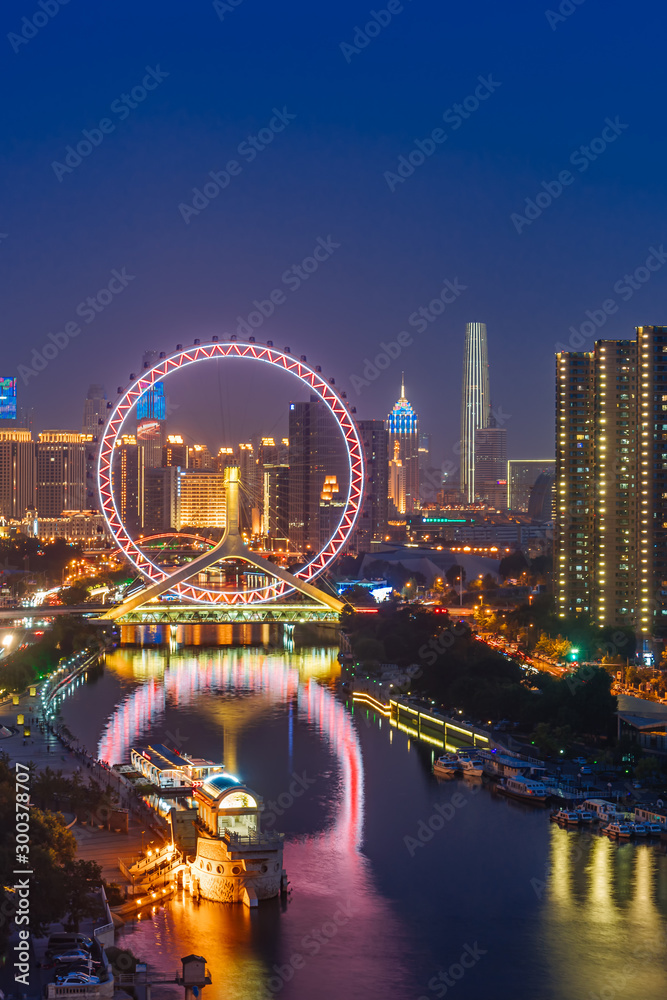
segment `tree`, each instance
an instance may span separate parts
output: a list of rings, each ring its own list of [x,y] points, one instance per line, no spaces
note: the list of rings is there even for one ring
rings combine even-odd
[[[459,587],[461,583],[465,584],[466,580],[466,571],[460,564],[455,564],[449,567],[445,573],[445,577],[452,588]]]
[[[504,557],[500,562],[499,567],[499,575],[504,580],[509,577],[518,578],[529,568],[528,562],[522,551],[517,550]]]
[[[100,903],[95,895],[103,884],[102,869],[96,862],[78,859],[66,861],[62,868],[63,884],[63,896],[62,900],[63,912],[68,915],[67,927],[74,931],[78,931],[80,922],[83,918],[95,916],[99,910]]]

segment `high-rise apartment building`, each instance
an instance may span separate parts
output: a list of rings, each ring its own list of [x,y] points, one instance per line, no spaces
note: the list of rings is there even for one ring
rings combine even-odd
[[[658,543],[661,522],[667,511],[667,496],[663,499],[661,481],[661,398],[663,387],[667,397],[667,378],[661,386],[660,353],[663,343],[667,353],[667,328],[641,328],[635,341],[600,340],[589,353],[562,353],[557,356],[556,561],[556,597],[560,616],[587,613],[600,625],[625,625],[636,627],[646,636],[667,627],[667,620],[661,621],[662,568],[659,555],[648,552]]]
[[[86,486],[86,450],[91,444],[91,436],[71,431],[55,430],[47,430],[40,433],[36,448],[36,505],[39,516],[44,517],[59,516],[63,511],[86,510],[87,491]]]
[[[178,522],[179,504],[179,475],[181,470],[176,465],[163,468],[146,468],[144,474],[144,502],[143,525],[145,533],[156,533],[166,531],[175,530]]]
[[[460,481],[462,494],[466,502],[473,503],[475,499],[475,434],[477,430],[487,426],[490,409],[489,370],[486,324],[482,323],[467,323],[466,328],[462,388]]]
[[[508,460],[506,473],[507,483],[507,505],[509,510],[518,513],[527,513],[532,489],[542,475],[555,477],[555,462],[551,460]]]
[[[262,533],[267,539],[270,548],[281,547],[287,547],[287,541],[289,537],[289,464],[271,464],[267,463],[263,467],[263,506]]]
[[[36,455],[35,444],[28,429],[0,429],[0,516],[17,520],[24,517],[27,508],[34,508],[36,503]]]
[[[363,449],[366,478],[366,486],[357,524],[356,539],[357,548],[368,551],[373,543],[382,541],[387,530],[389,489],[388,434],[383,420],[359,420],[357,426]]]
[[[418,416],[405,396],[405,382],[402,376],[400,397],[389,414],[386,423],[388,434],[388,450],[395,460],[400,460],[404,478],[404,498],[396,502],[396,498],[392,497],[399,513],[412,513],[420,507],[419,483],[420,479],[420,437]]]
[[[194,444],[188,447],[188,468],[196,470],[213,470],[213,459],[207,446],[200,444]]]
[[[101,433],[107,417],[107,400],[103,384],[90,384],[84,404],[82,428],[82,433],[87,436],[90,442],[86,450],[86,493],[85,508],[90,509],[97,509],[99,505],[97,483],[98,438]]]
[[[164,392],[164,383],[160,381],[155,383],[143,393],[137,402],[136,410],[137,432],[137,440],[142,444],[144,451],[144,468],[156,468],[162,465],[163,450],[166,440],[166,398]],[[160,357],[156,350],[145,351],[142,357],[142,370],[148,370],[156,365]]]
[[[289,405],[289,535],[292,546],[306,557],[313,555],[320,547],[320,499],[326,476],[335,476],[342,495],[346,498],[349,488],[349,467],[341,432],[328,407],[313,395],[309,402],[294,402]]]
[[[162,450],[162,467],[177,466],[183,469],[187,469],[188,465],[189,455],[188,448],[181,435],[168,435]]]
[[[142,532],[144,524],[145,481],[144,448],[133,434],[120,436],[116,443],[112,469],[112,486],[119,515],[129,534],[134,538]]]

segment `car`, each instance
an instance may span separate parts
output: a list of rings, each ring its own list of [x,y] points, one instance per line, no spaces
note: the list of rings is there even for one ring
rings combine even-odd
[[[64,976],[60,977],[56,977],[56,984],[61,986],[66,985],[89,985],[98,984],[100,981],[99,977],[82,972],[71,972]]]
[[[586,775],[591,775],[593,772],[591,767],[586,765],[585,765],[580,768],[579,773],[579,774]]]
[[[57,964],[65,964],[77,962],[88,962],[89,956],[88,951],[71,949],[70,950],[57,953],[53,956],[54,962]]]
[[[572,759],[572,763],[579,765],[586,765],[587,761],[587,758],[581,757],[576,757]]]

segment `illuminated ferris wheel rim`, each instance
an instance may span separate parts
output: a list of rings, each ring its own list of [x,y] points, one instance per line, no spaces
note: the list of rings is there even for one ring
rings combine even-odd
[[[152,583],[162,583],[170,576],[144,553],[130,536],[121,520],[112,489],[112,463],[116,444],[127,418],[139,399],[157,383],[176,371],[202,361],[231,358],[261,361],[293,375],[310,391],[318,395],[336,421],[344,442],[349,466],[349,484],[346,502],[337,526],[328,542],[295,576],[306,582],[311,582],[336,558],[350,537],[358,516],[363,495],[364,475],[363,451],[357,430],[347,405],[334,387],[334,382],[323,379],[319,370],[308,365],[304,355],[297,359],[288,350],[276,350],[270,342],[265,346],[252,341],[240,342],[235,339],[221,342],[214,338],[209,342],[184,349],[179,344],[174,354],[162,356],[158,363],[145,371],[121,392],[109,415],[100,443],[97,466],[98,472],[97,481],[101,510],[109,530],[116,543],[139,573]],[[242,591],[215,591],[187,582],[176,584],[171,592],[189,600],[203,603],[240,604],[261,603],[293,592],[294,588],[285,582],[277,580],[268,586]]]

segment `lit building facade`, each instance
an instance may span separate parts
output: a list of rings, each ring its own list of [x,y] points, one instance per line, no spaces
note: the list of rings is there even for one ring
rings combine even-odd
[[[404,478],[404,495],[397,504],[395,495],[391,497],[399,513],[411,513],[420,507],[419,485],[420,479],[420,437],[418,416],[405,396],[405,383],[402,377],[400,397],[389,414],[386,423],[388,434],[388,450],[395,460],[400,460]]]
[[[36,447],[29,429],[0,429],[0,516],[18,520],[24,516],[27,508],[33,508],[36,503]]]
[[[507,450],[506,446],[507,434],[506,429],[495,426],[492,417],[487,427],[475,429],[475,499],[499,510],[505,509],[507,501]]]
[[[177,530],[181,530],[184,526],[202,528],[224,528],[226,524],[226,502],[224,482],[224,473],[202,470],[181,470],[179,475],[178,498]]]
[[[57,517],[65,510],[86,510],[87,491],[86,486],[86,449],[92,444],[90,435],[70,431],[54,430],[47,430],[40,433],[36,448],[36,506],[39,515],[45,517]]]
[[[270,547],[287,547],[287,540],[289,536],[289,464],[277,464],[273,465],[268,463],[263,466],[263,512],[262,533],[268,541]]]
[[[490,408],[489,369],[486,325],[482,323],[467,323],[466,328],[462,390],[461,433],[461,459],[460,474],[461,490],[465,501],[472,504],[475,499],[475,434],[477,430],[487,426]]]
[[[135,536],[143,530],[145,485],[144,478],[145,469],[143,445],[139,443],[134,435],[123,435],[116,443],[113,468],[112,483],[116,503],[120,518],[131,536]]]
[[[388,432],[383,420],[359,420],[357,426],[364,453],[364,463],[366,474],[366,484],[356,532],[356,547],[368,551],[374,543],[383,541],[387,528],[389,500]]]
[[[180,468],[175,465],[163,468],[146,468],[144,475],[144,512],[143,521],[144,531],[148,533],[175,530],[178,523],[179,501],[179,482]]]
[[[660,374],[656,360],[663,342],[667,353],[667,331],[663,328],[640,328],[636,341],[599,340],[590,354],[563,353],[557,356],[556,567],[556,597],[560,616],[587,613],[599,624],[636,627],[646,637],[667,628],[667,620],[663,622],[660,595],[664,567],[660,565],[658,523],[667,511],[667,497],[662,497],[660,429],[662,419]],[[648,362],[640,361],[642,345]]]

